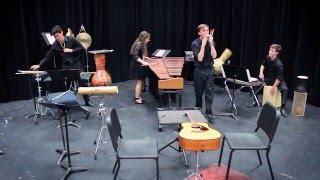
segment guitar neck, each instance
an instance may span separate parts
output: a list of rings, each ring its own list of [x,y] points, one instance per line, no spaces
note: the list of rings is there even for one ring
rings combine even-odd
[[[195,120],[189,112],[184,113],[186,114],[189,120],[192,124],[195,124],[197,122]]]

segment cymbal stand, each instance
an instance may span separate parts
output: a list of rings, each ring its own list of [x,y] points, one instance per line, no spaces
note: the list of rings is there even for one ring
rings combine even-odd
[[[98,113],[99,113],[100,120],[102,120],[102,125],[100,130],[97,135],[95,139],[94,144],[96,144],[96,146],[94,154],[94,160],[97,160],[97,152],[99,145],[100,141],[101,142],[104,144],[108,143],[107,142],[106,139],[107,138],[103,136],[103,132],[106,128],[107,130],[107,125],[105,121],[106,121],[106,114],[108,109],[105,107],[104,100],[104,96],[102,93],[100,96],[100,101]]]
[[[86,72],[89,72],[89,68],[88,57],[88,50],[89,49],[85,48],[86,60]]]
[[[39,123],[37,122],[37,118],[39,118],[41,116],[46,116],[46,110],[48,109],[47,107],[45,111],[44,111],[42,106],[38,103],[41,102],[45,102],[45,101],[42,97],[41,93],[42,89],[41,91],[42,86],[41,88],[40,84],[41,78],[40,79],[40,74],[38,73],[36,73],[35,78],[36,82],[37,81],[38,97],[36,101],[35,100],[34,98],[35,110],[34,114],[28,115],[24,118],[30,118],[28,117],[34,116],[34,118],[35,124]],[[49,109],[52,114],[54,115],[54,113],[50,110],[52,109]]]

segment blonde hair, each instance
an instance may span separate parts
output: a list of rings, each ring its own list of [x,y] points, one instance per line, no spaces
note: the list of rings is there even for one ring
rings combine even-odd
[[[206,27],[210,28],[209,27],[207,24],[200,24],[197,28],[197,32],[200,32],[200,30]]]
[[[274,49],[278,52],[282,51],[281,50],[281,45],[277,44],[273,44],[269,47],[273,49]]]
[[[147,46],[145,42],[146,39],[149,38],[150,38],[150,33],[149,33],[146,31],[142,31],[139,35],[137,39],[134,42],[131,47],[130,52],[131,56],[133,54],[134,48],[138,43],[141,43],[142,53],[143,56],[148,56]]]

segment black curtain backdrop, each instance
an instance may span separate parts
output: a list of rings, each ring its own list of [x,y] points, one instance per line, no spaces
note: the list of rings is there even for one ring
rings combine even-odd
[[[159,48],[172,50],[169,56],[184,56],[184,50],[190,50],[191,42],[198,37],[196,27],[201,23],[205,23],[215,30],[214,36],[219,57],[226,47],[232,50],[231,64],[247,67],[254,76],[258,76],[259,66],[262,59],[268,52],[269,46],[273,43],[282,44],[282,51],[280,57],[284,64],[285,78],[290,90],[290,98],[293,97],[297,75],[304,75],[309,77],[309,91],[308,102],[320,107],[320,61],[319,30],[317,26],[319,14],[314,1],[270,0],[171,0],[72,0],[65,1],[61,0],[50,1],[34,0],[11,0],[7,6],[2,5],[3,19],[0,61],[0,78],[1,82],[0,97],[0,102],[32,98],[31,84],[26,76],[16,75],[17,70],[28,70],[31,65],[39,63],[49,49],[45,44],[41,32],[49,32],[54,25],[59,25],[66,29],[70,28],[77,36],[82,23],[94,41],[88,50],[113,49],[113,53],[107,54],[107,68],[111,75],[113,82],[118,82],[128,80],[128,72],[130,60],[129,50],[133,42],[140,32],[145,30],[151,33],[151,41],[149,45],[149,54]],[[93,58],[89,53],[89,61],[90,71],[95,71]]]

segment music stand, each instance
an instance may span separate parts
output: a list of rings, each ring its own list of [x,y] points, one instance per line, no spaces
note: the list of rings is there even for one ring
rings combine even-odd
[[[65,155],[68,157],[68,161],[67,165],[59,165],[63,168],[67,170],[67,174],[60,179],[67,179],[67,178],[71,173],[83,171],[87,171],[90,169],[86,167],[78,167],[72,166],[71,161],[70,155],[81,153],[78,151],[70,151],[69,139],[68,130],[68,126],[64,126],[65,128],[65,137],[62,129],[62,133],[63,144],[64,143],[66,143],[66,148],[64,144],[64,149],[62,150],[57,150],[57,152],[63,152],[62,156],[66,156]],[[81,107],[78,105],[65,105],[49,103],[38,102],[43,106],[55,109],[59,109],[62,113],[61,112],[60,124],[62,124],[62,117],[64,117],[65,124],[67,124],[68,120],[67,119],[67,112],[71,110],[79,110]],[[66,153],[65,151],[66,149]]]
[[[46,43],[47,46],[52,45],[55,41],[55,39],[53,35],[52,36],[50,32],[42,32],[41,34]]]
[[[160,58],[163,58],[167,56],[171,51],[172,50],[159,49],[155,50],[152,54],[152,56]]]
[[[231,113],[224,113],[219,115],[224,116],[229,116],[233,117],[236,121],[238,121],[237,114],[237,110],[234,102],[235,96],[235,91],[236,81],[239,81],[248,82],[248,80],[247,69],[244,67],[232,65],[229,65],[223,64],[221,68],[222,68],[222,73],[224,78],[226,78],[225,83],[225,88],[228,93],[229,96],[232,104],[231,111]],[[227,85],[227,79],[232,79],[233,81],[233,92],[231,97],[230,91]]]
[[[72,87],[76,89],[78,85],[78,83],[77,82],[81,80],[80,73],[79,69],[70,69],[68,70],[47,70],[47,72],[52,81],[59,82],[64,82],[65,88],[66,91],[51,99],[51,101],[53,101],[61,97],[71,91],[72,90],[70,90],[72,86],[71,85],[69,89],[67,86],[68,86],[68,82],[73,82],[75,87]],[[90,112],[82,107],[80,106],[79,110],[84,111],[86,114],[86,120],[88,117]],[[79,125],[74,123],[75,122],[68,122],[67,125],[70,125],[81,128]]]
[[[80,73],[79,69],[69,69],[67,70],[47,70],[47,72],[52,81],[60,82],[64,82],[65,88],[65,90],[68,90],[67,83],[68,82],[73,82],[71,81],[77,82],[81,80]]]

